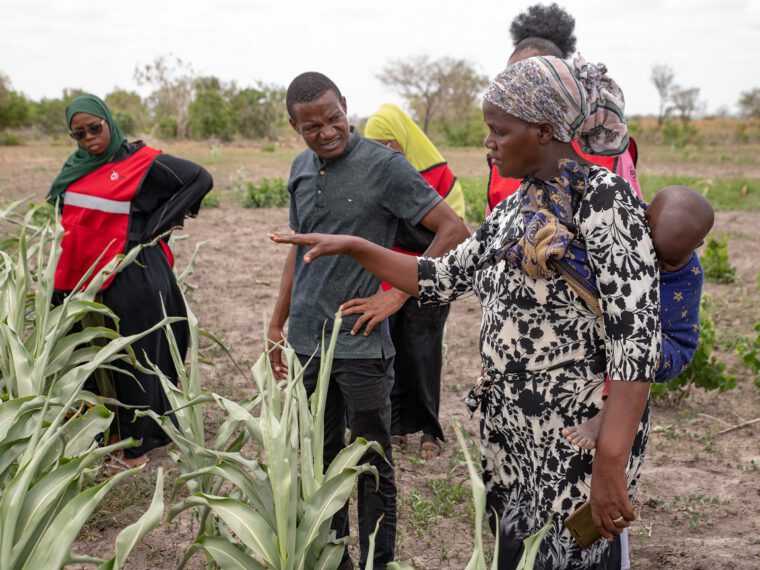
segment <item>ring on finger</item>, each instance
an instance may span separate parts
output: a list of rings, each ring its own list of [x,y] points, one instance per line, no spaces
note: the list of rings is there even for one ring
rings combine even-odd
[[[612,522],[616,524],[617,524],[624,521],[625,520],[624,516],[621,515],[616,518],[612,519]]]

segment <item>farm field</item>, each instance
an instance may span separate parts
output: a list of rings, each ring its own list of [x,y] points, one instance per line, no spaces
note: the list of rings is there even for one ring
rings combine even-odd
[[[639,174],[647,196],[662,185],[685,179],[705,190],[718,209],[713,236],[727,239],[729,256],[739,280],[731,284],[706,284],[715,325],[717,357],[737,379],[737,387],[724,393],[695,391],[677,405],[659,401],[654,407],[647,461],[635,504],[639,517],[630,529],[632,569],[754,569],[760,567],[760,422],[719,435],[722,430],[760,417],[760,392],[736,357],[735,346],[760,320],[759,261],[760,231],[760,143],[677,149],[640,145]],[[248,209],[241,207],[240,179],[287,178],[290,161],[302,147],[294,140],[276,144],[214,146],[200,142],[151,143],[165,151],[203,164],[214,176],[220,206],[202,210],[197,220],[189,220],[183,233],[190,237],[176,244],[177,264],[183,268],[197,243],[203,242],[190,282],[196,287],[190,303],[202,326],[222,338],[245,369],[261,354],[265,318],[270,314],[276,297],[285,250],[267,240],[269,232],[287,230],[287,208]],[[471,555],[473,541],[471,495],[452,429],[453,422],[461,422],[472,436],[477,435],[477,421],[468,417],[462,399],[480,371],[478,355],[479,304],[472,298],[454,304],[448,322],[441,407],[447,441],[440,457],[423,463],[416,455],[417,438],[395,459],[399,495],[398,560],[410,562],[416,569],[462,569]],[[150,468],[118,486],[104,502],[79,537],[77,551],[106,556],[118,531],[138,518],[151,500],[157,465],[167,470],[167,502],[176,472],[167,454],[163,451],[154,454]],[[45,142],[16,147],[0,147],[0,204],[28,196],[39,202],[71,149],[69,141]],[[158,528],[133,550],[129,569],[175,569],[193,535],[189,517]],[[215,364],[203,366],[204,385],[218,393],[240,399],[254,392],[253,382],[240,377],[219,349],[207,348]],[[485,181],[485,152],[479,149],[443,150],[455,173],[463,179],[468,193],[483,192]],[[200,555],[187,567],[202,568]]]

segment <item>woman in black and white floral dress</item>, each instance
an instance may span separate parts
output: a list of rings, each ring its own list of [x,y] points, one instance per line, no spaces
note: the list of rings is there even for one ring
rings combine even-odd
[[[640,201],[624,179],[600,167],[583,163],[569,143],[577,137],[582,147],[598,154],[626,149],[627,133],[622,117],[622,94],[601,67],[589,65],[579,58],[572,64],[556,58],[538,57],[516,63],[496,77],[485,96],[482,112],[490,133],[485,143],[502,176],[523,178],[519,192],[500,203],[478,231],[446,256],[415,261],[352,237],[316,235],[272,236],[276,242],[312,245],[305,261],[338,253],[351,255],[369,270],[427,303],[448,303],[469,294],[477,294],[483,308],[480,348],[485,374],[466,399],[471,410],[479,409],[483,468],[489,503],[500,519],[499,568],[513,568],[521,556],[523,539],[539,530],[550,517],[553,525],[542,543],[535,567],[543,570],[620,568],[619,543],[611,540],[635,518],[630,503],[640,472],[647,439],[649,382],[653,381],[660,343],[658,283],[654,252]],[[612,380],[603,423],[595,452],[574,449],[561,434],[562,428],[594,416],[600,408],[606,374]],[[590,498],[595,523],[605,539],[582,551],[563,527],[563,520]],[[597,279],[598,294],[563,260],[580,256]]]

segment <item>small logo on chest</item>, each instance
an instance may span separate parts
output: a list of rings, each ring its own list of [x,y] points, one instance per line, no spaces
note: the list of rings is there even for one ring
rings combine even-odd
[[[114,182],[117,181],[122,178],[120,174],[115,170],[112,170],[112,172],[110,175],[110,180]]]

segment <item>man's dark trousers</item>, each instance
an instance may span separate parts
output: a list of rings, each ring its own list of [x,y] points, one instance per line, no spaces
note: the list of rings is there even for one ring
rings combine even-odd
[[[374,530],[379,518],[383,516],[375,539],[374,567],[383,569],[387,563],[393,560],[396,531],[396,489],[390,442],[390,394],[393,382],[393,357],[386,359],[334,359],[332,368],[326,403],[324,426],[325,469],[345,446],[345,432],[347,425],[351,432],[351,441],[359,437],[378,442],[385,451],[385,458],[371,449],[363,460],[376,467],[379,475],[379,487],[376,491],[374,475],[368,474],[360,476],[358,484],[358,508],[361,557],[360,564],[363,569],[366,562],[369,538]],[[314,357],[304,372],[304,384],[307,392],[310,396],[316,389],[320,360]],[[348,504],[333,516],[332,526],[338,537],[349,535]],[[310,357],[298,355],[303,366]]]

